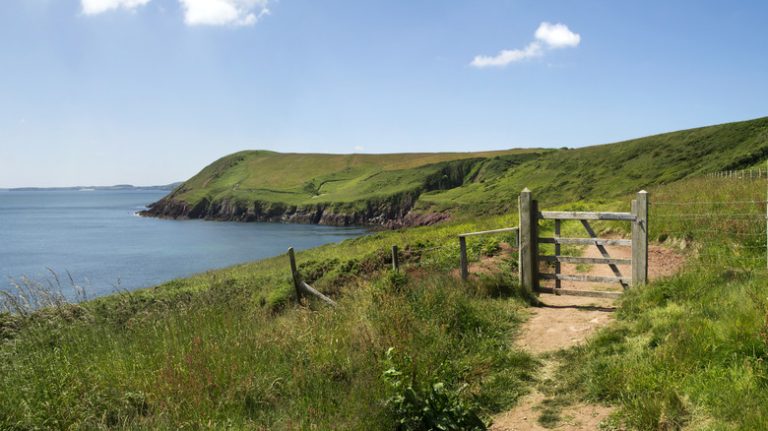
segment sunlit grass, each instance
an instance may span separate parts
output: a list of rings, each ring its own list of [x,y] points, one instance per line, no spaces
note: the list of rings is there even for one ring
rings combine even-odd
[[[551,396],[571,396],[595,402],[607,402],[620,405],[619,418],[628,428],[646,430],[671,429],[733,429],[746,430],[767,429],[768,381],[768,274],[766,270],[765,229],[765,201],[765,182],[712,179],[696,179],[652,190],[651,198],[660,204],[651,211],[651,230],[655,238],[664,235],[663,242],[691,256],[682,274],[628,292],[622,299],[617,323],[601,332],[586,345],[562,353],[563,366],[555,380]],[[682,214],[696,215],[695,222],[677,216]],[[749,218],[737,216],[729,219],[728,214],[747,214]]]
[[[536,363],[530,356],[514,348],[511,343],[529,297],[518,289],[512,277],[484,278],[465,284],[446,274],[459,264],[453,249],[457,233],[508,224],[506,217],[493,219],[396,232],[383,232],[298,254],[300,270],[314,285],[337,298],[340,308],[290,306],[292,290],[285,256],[173,281],[156,288],[117,294],[80,304],[24,309],[24,313],[0,314],[0,394],[0,428],[102,428],[125,429],[139,428],[366,429],[392,429],[393,416],[383,402],[393,394],[381,378],[383,354],[389,348],[414,359],[407,371],[422,382],[438,381],[453,389],[469,385],[462,395],[481,404],[484,417],[509,406],[527,390]],[[403,269],[428,268],[406,278],[406,285],[393,284],[387,269],[391,244],[398,244],[411,255],[403,259]]]

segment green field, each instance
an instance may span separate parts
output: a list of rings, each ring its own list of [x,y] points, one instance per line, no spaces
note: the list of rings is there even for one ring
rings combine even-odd
[[[285,255],[174,281],[150,289],[119,294],[75,305],[63,303],[40,286],[26,285],[4,297],[5,312],[0,312],[0,429],[165,429],[384,430],[473,429],[467,424],[512,407],[533,385],[540,362],[512,342],[536,298],[517,285],[514,255],[502,259],[498,272],[462,283],[453,275],[458,263],[458,233],[517,225],[514,203],[519,190],[526,185],[551,209],[625,209],[629,198],[638,188],[648,188],[651,196],[651,240],[685,255],[688,263],[679,274],[635,290],[622,299],[617,321],[586,345],[556,353],[565,365],[555,373],[549,395],[556,407],[582,401],[610,404],[618,408],[607,429],[666,429],[756,430],[768,428],[768,274],[765,269],[765,182],[703,178],[702,173],[764,165],[768,151],[768,118],[582,149],[494,154],[473,164],[459,186],[419,194],[421,211],[452,211],[453,220],[435,225],[384,231],[298,253],[299,269],[309,283],[340,302],[338,310],[314,303],[296,306]],[[258,152],[231,156],[214,163],[178,190],[176,196],[225,196],[234,186],[271,189],[257,199],[289,192],[304,199],[364,199],[374,180],[362,174],[336,184],[324,182],[315,198],[302,189],[307,181],[334,178],[354,159],[355,169],[405,174],[416,184],[454,156],[418,155],[406,163],[397,156],[348,156],[286,155]],[[474,238],[469,243],[470,259],[499,254],[505,236]],[[399,245],[405,270],[396,274],[388,269],[390,246]],[[595,223],[600,232],[621,235],[626,227]],[[51,304],[40,311],[30,308],[31,297]],[[557,424],[557,409],[552,409],[547,423]],[[290,169],[292,162],[304,158],[302,169]]]

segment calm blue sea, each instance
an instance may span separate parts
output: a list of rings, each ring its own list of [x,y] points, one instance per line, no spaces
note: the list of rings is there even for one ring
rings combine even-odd
[[[291,246],[299,250],[339,241],[364,234],[364,230],[357,228],[341,228],[312,225],[163,220],[139,217],[135,213],[165,195],[164,191],[0,191],[0,289],[9,287],[10,280],[25,276],[40,282],[51,278],[48,267],[66,279],[68,270],[78,284],[85,287],[89,298],[114,292],[116,288],[129,290],[156,285],[165,281],[213,269],[281,254]]]

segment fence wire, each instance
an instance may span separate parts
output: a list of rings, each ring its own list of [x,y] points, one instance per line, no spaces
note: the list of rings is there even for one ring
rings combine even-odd
[[[452,271],[461,269],[461,249],[459,237],[446,238],[444,243],[439,245],[426,244],[420,245],[407,245],[397,251],[400,265],[407,268],[427,268]],[[492,232],[484,231],[477,235],[466,238],[468,263],[476,263],[486,258],[499,257],[503,259],[511,259],[515,266],[518,249],[515,232]]]
[[[670,240],[680,242],[682,247],[692,249],[696,256],[708,260],[727,261],[731,263],[742,262],[749,265],[768,266],[768,170],[748,170],[717,172],[681,183],[664,186],[651,193],[649,208],[649,227],[652,239],[661,242]]]

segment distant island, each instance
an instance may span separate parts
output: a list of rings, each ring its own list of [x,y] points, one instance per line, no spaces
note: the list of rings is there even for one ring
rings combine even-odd
[[[124,184],[109,186],[82,186],[60,187],[30,187],[8,188],[0,188],[1,191],[19,192],[36,191],[107,191],[130,190],[148,190],[171,191],[180,186],[183,182],[175,182],[167,185],[141,186],[137,186]]]

